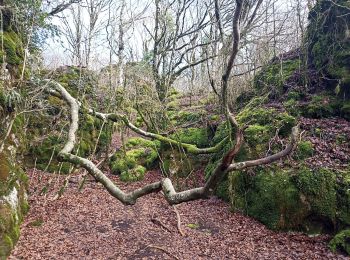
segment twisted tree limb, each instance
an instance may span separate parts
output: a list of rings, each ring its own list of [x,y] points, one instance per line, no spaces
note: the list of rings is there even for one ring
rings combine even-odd
[[[167,143],[186,150],[186,152],[197,155],[202,154],[210,154],[218,152],[226,143],[229,137],[226,137],[220,142],[216,145],[212,147],[204,148],[199,148],[193,144],[184,143],[162,135],[149,132],[137,127],[129,121],[125,115],[113,113],[104,113],[98,112],[90,108],[83,107],[81,103],[77,101],[79,107],[84,109],[87,113],[96,117],[104,121],[108,121],[109,120],[113,122],[122,122],[130,129],[136,133],[140,135],[150,139],[157,140],[163,143]],[[60,92],[54,89],[49,89],[48,92],[53,95],[59,98],[64,98],[60,93]],[[51,84],[59,84],[59,83],[51,81]],[[47,79],[45,82],[49,82]]]
[[[110,194],[126,205],[131,205],[135,204],[137,199],[148,194],[162,190],[167,201],[172,205],[207,197],[212,189],[214,189],[220,180],[230,171],[235,170],[239,170],[259,165],[266,164],[279,160],[291,152],[297,141],[298,133],[298,126],[294,127],[292,132],[291,141],[284,150],[276,154],[256,160],[236,163],[232,163],[234,157],[238,152],[243,143],[243,137],[242,130],[238,129],[236,133],[236,144],[225,156],[220,164],[216,168],[204,186],[180,192],[176,192],[170,178],[165,178],[160,181],[149,184],[128,193],[124,192],[111,180],[92,162],[85,158],[72,154],[73,149],[76,143],[76,133],[78,129],[79,113],[80,103],[68,93],[64,87],[57,82],[46,80],[47,85],[53,88],[49,88],[49,92],[56,96],[60,96],[70,107],[70,125],[67,140],[63,148],[58,155],[58,159],[61,161],[69,162],[77,166],[80,166],[87,170],[89,174],[93,176],[96,180],[102,184]],[[114,114],[106,114],[90,111],[97,117],[106,120],[108,119],[114,121],[119,119],[125,122],[125,118]],[[149,133],[139,129],[144,134],[150,136],[154,136],[154,134]],[[230,122],[236,125],[233,115]],[[134,131],[133,124],[126,124]]]
[[[232,46],[225,70],[221,80],[223,110],[232,126],[236,131],[236,141],[234,146],[223,158],[221,162],[217,166],[203,187],[196,188],[180,192],[176,192],[170,178],[165,178],[160,181],[146,185],[129,193],[125,193],[89,160],[78,156],[71,153],[76,142],[76,134],[78,127],[79,113],[79,109],[83,106],[67,92],[59,83],[47,80],[45,81],[50,87],[49,92],[54,95],[60,97],[67,102],[70,107],[70,125],[67,142],[62,150],[58,154],[59,160],[69,162],[82,167],[106,188],[109,193],[123,203],[127,205],[133,205],[139,197],[162,190],[167,201],[172,205],[192,200],[204,198],[209,195],[211,190],[215,188],[219,182],[229,171],[236,170],[241,170],[250,167],[271,163],[280,159],[287,155],[291,152],[297,141],[298,133],[298,126],[293,128],[290,142],[285,149],[278,153],[261,159],[235,163],[234,159],[241,147],[244,141],[243,134],[244,129],[240,127],[234,116],[228,108],[227,95],[228,81],[239,49],[240,33],[240,20],[244,1],[240,0],[236,0],[236,8],[234,12],[232,30],[233,28]],[[182,147],[191,153],[197,154],[218,152],[226,143],[227,139],[222,140],[219,144],[214,147],[201,149],[191,144],[185,144],[161,135],[148,132],[136,127],[128,120],[126,116],[117,114],[105,114],[94,111],[91,109],[86,109],[88,113],[97,117],[103,120],[110,120],[114,122],[122,122],[133,131],[143,136],[176,145]]]

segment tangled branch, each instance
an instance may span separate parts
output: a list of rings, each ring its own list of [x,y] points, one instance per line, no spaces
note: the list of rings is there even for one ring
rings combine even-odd
[[[229,171],[236,170],[241,170],[250,167],[271,163],[280,159],[287,155],[291,152],[297,141],[298,133],[298,127],[294,127],[292,132],[291,141],[283,151],[270,156],[256,160],[234,163],[233,160],[235,156],[239,151],[243,143],[243,131],[239,127],[236,133],[236,143],[232,149],[225,155],[222,161],[216,168],[203,187],[191,189],[180,192],[176,192],[174,186],[169,178],[164,178],[160,181],[149,184],[128,193],[124,192],[111,180],[92,162],[85,158],[72,154],[72,151],[76,143],[76,133],[78,129],[79,111],[81,104],[73,97],[72,97],[62,85],[54,81],[46,80],[47,85],[53,87],[47,89],[50,93],[63,99],[70,106],[70,125],[67,140],[63,148],[58,154],[59,161],[69,162],[77,166],[83,167],[91,175],[106,188],[109,193],[124,204],[129,205],[135,204],[138,198],[154,192],[158,192],[162,190],[167,201],[172,205],[207,197],[212,189],[214,189],[218,183]],[[165,142],[169,142],[178,144],[178,142],[163,136],[147,132],[134,126],[126,117],[116,114],[103,114],[89,109],[88,112],[103,120],[110,120],[114,122],[121,121],[132,130],[144,136]],[[231,124],[239,126],[231,113],[229,116]]]

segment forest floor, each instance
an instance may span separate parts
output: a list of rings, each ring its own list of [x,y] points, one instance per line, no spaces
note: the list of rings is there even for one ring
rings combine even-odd
[[[269,230],[260,223],[239,213],[232,213],[228,204],[214,197],[206,200],[200,200],[181,204],[176,206],[181,222],[181,229],[185,235],[180,234],[177,224],[178,219],[173,207],[168,205],[161,193],[149,195],[139,199],[134,206],[125,206],[107,193],[101,185],[90,179],[79,192],[79,174],[71,177],[65,191],[60,198],[56,193],[61,189],[66,177],[44,173],[36,170],[30,170],[28,173],[30,180],[29,202],[31,206],[29,213],[21,227],[21,236],[9,259],[349,259],[344,256],[335,254],[329,250],[327,244],[331,237],[326,235],[312,237],[296,232],[276,232]],[[308,128],[333,129],[316,135],[306,136],[317,148],[313,157],[314,159],[324,153],[324,162],[336,162],[333,166],[341,168],[348,159],[348,144],[331,146],[327,143],[335,143],[334,138],[339,134],[350,133],[349,122],[336,120],[316,121],[304,120],[302,128],[310,132]],[[159,171],[150,171],[142,182],[130,183],[122,183],[116,176],[108,175],[124,190],[129,190],[160,179]],[[309,159],[308,164],[317,166],[319,160]],[[114,144],[118,145],[119,140],[114,140]],[[336,161],[333,157],[340,158]]]
[[[348,259],[330,252],[327,246],[330,236],[309,237],[300,233],[285,233],[268,230],[265,226],[254,220],[241,214],[230,212],[228,204],[214,197],[207,200],[200,200],[181,204],[175,207],[181,216],[181,229],[185,233],[183,237],[177,228],[177,217],[173,208],[168,205],[161,194],[153,194],[142,198],[133,206],[125,206],[108,194],[101,185],[94,182],[87,182],[82,191],[78,190],[76,183],[70,183],[67,189],[60,199],[55,196],[63,177],[59,180],[41,172],[29,171],[32,190],[29,200],[31,207],[28,215],[21,228],[21,236],[9,259]],[[159,178],[158,172],[154,171],[148,173],[144,181],[139,183],[127,184],[120,182],[116,177],[112,177],[123,189],[129,190]],[[43,183],[47,183],[51,179],[52,186],[45,195],[39,195]]]

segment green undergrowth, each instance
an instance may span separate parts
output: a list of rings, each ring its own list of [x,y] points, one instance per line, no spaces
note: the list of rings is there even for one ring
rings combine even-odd
[[[31,158],[36,158],[35,164],[38,169],[53,172],[70,173],[74,166],[66,162],[62,163],[57,161],[57,155],[62,148],[66,140],[66,133],[68,130],[68,126],[62,122],[58,123],[57,128],[63,127],[63,131],[53,131],[49,136],[45,136],[48,130],[46,126],[51,123],[52,118],[40,114],[30,121],[36,125],[30,128],[30,134],[33,138],[33,141],[29,148],[29,153],[27,156],[27,160],[28,164],[34,163]],[[113,125],[109,124],[103,124],[101,120],[86,114],[82,114],[79,123],[79,129],[77,133],[78,142],[74,149],[73,153],[86,158],[94,152],[99,153],[105,151],[110,142],[113,129]],[[40,138],[43,134],[45,138]]]
[[[135,181],[142,180],[147,170],[151,169],[155,166],[158,159],[158,151],[160,148],[160,143],[157,141],[153,141],[138,137],[130,138],[125,144],[125,152],[122,148],[113,155],[110,161],[110,167],[113,174],[120,174],[120,179],[123,181]]]

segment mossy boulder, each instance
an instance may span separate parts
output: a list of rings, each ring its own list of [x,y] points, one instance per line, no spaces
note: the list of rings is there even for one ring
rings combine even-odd
[[[0,180],[0,259],[4,259],[8,256],[15,245],[19,237],[19,231],[20,225],[23,220],[24,216],[28,211],[29,206],[28,206],[26,193],[27,183],[27,177],[23,170],[19,166],[15,154],[11,152],[15,148],[10,145],[6,145],[5,149],[0,155],[0,169],[1,173]]]
[[[320,0],[315,5],[309,14],[309,24],[307,28],[307,35],[306,39],[308,50],[309,62],[319,71],[324,75],[322,78],[326,83],[328,88],[333,91],[337,88],[339,93],[340,97],[350,98],[350,40],[349,35],[350,20],[348,18],[348,10],[350,6],[349,1],[345,0],[337,0],[335,5],[332,1]],[[327,16],[323,14],[327,12]]]
[[[9,71],[10,75],[14,77],[18,77],[21,75],[22,71],[23,70],[21,70],[24,57],[24,52],[23,43],[21,38],[15,31],[9,30],[10,31],[5,31],[1,33],[0,32],[0,36],[3,40],[3,50],[0,50],[0,64],[7,63],[6,67]]]
[[[151,169],[155,165],[158,158],[158,151],[160,148],[160,143],[157,141],[153,141],[137,137],[128,139],[125,145],[125,150],[122,148],[113,155],[110,161],[110,167],[113,174],[120,174],[121,181],[135,181],[142,180],[147,170]]]
[[[182,143],[192,144],[195,145],[200,148],[208,147],[210,144],[210,139],[208,135],[208,132],[207,128],[184,128],[186,129],[181,129],[177,131],[169,137],[174,140],[178,141]]]
[[[296,124],[296,119],[292,116],[285,112],[280,112],[273,108],[268,108],[263,106],[266,99],[265,97],[259,97],[251,100],[237,115],[237,119],[240,124],[246,126],[244,133],[245,138],[245,142],[240,151],[236,156],[235,162],[259,158],[265,155],[270,148],[270,152],[276,152],[281,150],[281,148],[277,143],[269,147],[269,142],[277,133],[280,138],[287,137],[291,132],[292,127]],[[229,124],[226,122],[219,125],[212,141],[213,145],[217,144],[226,137],[229,137],[227,144],[219,152],[214,154],[207,165],[205,171],[206,178],[210,176],[222,158],[233,146],[235,142],[234,137],[234,131]],[[220,197],[228,201],[229,199],[228,188],[226,180],[224,180],[220,187]]]
[[[309,141],[300,141],[296,149],[295,154],[297,160],[303,160],[307,158],[312,157],[313,153],[314,153],[313,144]]]
[[[27,134],[32,141],[28,148],[28,152],[26,156],[26,161],[29,166],[34,166],[34,162],[39,170],[47,170],[50,172],[55,172],[68,173],[72,171],[73,165],[57,161],[57,154],[63,148],[68,130],[69,112],[67,104],[59,98],[50,95],[48,98],[47,111],[29,115],[27,130]],[[79,115],[79,128],[77,134],[77,143],[73,152],[82,157],[86,157],[94,153],[98,154],[104,152],[110,143],[113,130],[113,123],[103,123],[103,121],[90,115],[82,109]],[[89,103],[89,106],[95,107],[91,100],[96,97],[93,90],[95,82],[94,74],[86,69],[68,66],[57,69],[53,74],[54,79],[61,83],[67,90],[73,96],[77,98],[83,103]]]
[[[306,106],[302,106],[301,109],[301,114],[306,117],[317,118],[329,117],[333,116],[340,115],[341,104],[342,102],[340,101],[333,95],[330,93],[325,92],[312,96],[311,100]]]
[[[350,229],[348,229],[340,232],[330,241],[329,245],[330,249],[334,252],[339,251],[347,254],[350,255]]]
[[[229,178],[230,199],[233,209],[240,211],[260,221],[271,229],[280,229],[284,230],[300,226],[303,219],[307,214],[307,205],[301,200],[298,188],[294,185],[292,180],[288,171],[278,170],[278,168],[261,168],[251,173],[244,171],[238,171],[231,174]]]
[[[301,61],[298,55],[290,59],[283,59],[283,57],[280,59],[275,59],[265,66],[254,79],[254,87],[258,93],[266,93],[270,92],[270,96],[274,98],[280,97],[286,90],[290,86],[286,85],[286,84],[291,77],[296,73],[300,73]]]
[[[350,225],[348,217],[350,213],[349,205],[350,201],[349,191],[350,185],[345,180],[341,180],[341,176],[348,175],[339,171],[322,168],[312,170],[302,165],[296,168],[281,168],[276,166],[264,167],[243,171],[237,171],[230,174],[229,179],[229,196],[233,210],[237,210],[255,218],[272,229],[293,230],[302,230],[306,232],[314,234],[325,233],[331,233]]]

